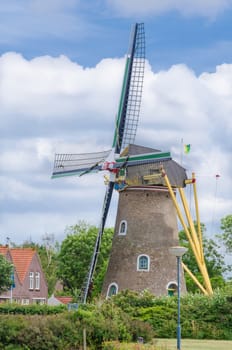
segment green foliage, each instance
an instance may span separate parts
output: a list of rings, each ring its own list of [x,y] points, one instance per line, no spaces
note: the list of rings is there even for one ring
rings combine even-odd
[[[44,244],[39,247],[38,252],[41,262],[42,268],[45,274],[46,279],[48,286],[48,294],[50,295],[54,292],[54,288],[57,281],[57,267],[58,261],[59,247],[59,243],[54,239],[54,235],[52,234],[45,234],[43,237],[43,243]]]
[[[205,261],[213,289],[223,287],[225,284],[224,273],[229,270],[225,263],[224,257],[219,252],[220,247],[216,241],[205,237],[206,228],[204,224],[201,224],[201,228],[203,240],[204,254]],[[203,279],[198,267],[196,260],[190,245],[187,239],[184,231],[179,231],[179,239],[180,245],[184,246],[189,249],[183,256],[183,261],[194,275],[196,276],[200,283],[203,283]],[[198,292],[199,290],[195,283],[189,275],[185,273],[186,284],[188,292]]]
[[[41,316],[37,315],[33,316],[19,316],[5,315],[0,317],[0,344],[1,348],[14,349],[21,349],[28,350],[26,349],[40,350],[55,349],[60,350],[64,349],[69,350],[76,348],[81,345],[81,333],[76,331],[80,326],[78,320],[73,320],[70,314],[66,312],[61,315],[46,316]]]
[[[111,340],[122,341],[130,341],[142,335],[145,339],[150,340],[153,336],[153,331],[151,326],[139,320],[134,320],[110,300],[104,301],[100,300],[94,305],[89,304],[80,306],[78,310],[74,312],[63,311],[62,314],[31,314],[27,313],[23,315],[9,314],[1,315],[0,320],[0,348],[2,346],[11,348],[15,344],[23,349],[36,349],[40,350],[47,349],[69,349],[80,348],[82,341],[83,329],[86,329],[88,349],[101,349],[103,342]]]
[[[228,253],[232,253],[232,215],[227,215],[227,216],[221,219],[221,225],[222,233],[218,235],[218,237],[224,244]]]
[[[12,282],[11,276],[13,272],[13,266],[4,256],[0,254],[0,293],[4,292],[2,291],[6,291],[11,288]]]
[[[181,298],[181,312],[182,336],[187,338],[210,339],[232,339],[232,294],[226,290],[216,292],[210,297],[199,294],[187,294]],[[120,293],[111,299],[129,315],[133,318],[148,322],[152,326],[157,338],[175,337],[177,320],[177,297],[162,297],[144,298],[142,295],[132,291]]]
[[[48,349],[67,350],[76,349],[82,347],[83,329],[86,329],[88,349],[114,349],[119,342],[136,342],[139,337],[143,337],[145,343],[151,342],[152,338],[175,338],[177,321],[177,297],[155,297],[146,292],[140,294],[132,291],[126,291],[106,300],[99,299],[93,304],[80,305],[78,310],[68,312],[61,309],[62,313],[58,313],[57,307],[40,306],[40,310],[36,304],[33,313],[29,313],[30,307],[24,307],[23,315],[15,313],[20,311],[12,306],[12,310],[8,309],[8,313],[0,316],[0,348],[9,349]],[[209,297],[199,294],[189,294],[181,297],[181,322],[183,338],[208,339],[222,339],[232,340],[232,294],[229,290],[217,291],[213,296]],[[1,305],[0,309],[7,311],[6,306]],[[42,308],[48,311],[42,313]],[[53,310],[49,315],[49,310]]]
[[[139,292],[128,290],[124,290],[119,293],[111,298],[114,302],[117,305],[121,308],[126,312],[132,314],[133,314],[133,311],[138,309],[139,308],[146,308],[154,305],[154,295],[152,294],[148,291]]]
[[[17,344],[17,337],[20,332],[25,328],[26,324],[25,320],[22,316],[12,317],[8,315],[1,315],[0,320],[0,347],[1,349],[5,348],[6,345],[13,344]]]
[[[81,288],[88,271],[92,256],[98,231],[98,228],[94,226],[90,226],[84,223],[79,224],[74,226],[70,226],[67,230],[67,236],[62,243],[60,253],[58,257],[58,276],[63,282],[65,287],[71,291],[73,295],[77,295]],[[100,293],[101,288],[112,242],[113,229],[105,229],[102,237],[100,253],[98,257],[98,261],[95,272],[96,277],[93,288],[93,294],[94,296]]]
[[[188,295],[182,299],[182,312],[184,315],[182,332],[184,337],[188,337],[202,339],[232,339],[232,317],[231,302],[229,302],[225,294],[220,292],[216,292],[212,297],[208,297],[201,295]]]
[[[107,341],[112,340],[124,341],[128,342],[133,340],[137,340],[138,336],[143,336],[147,341],[152,339],[154,335],[152,327],[148,324],[138,319],[134,319],[115,304],[113,300],[109,299],[104,301],[100,299],[95,305],[82,305],[77,312],[77,316],[83,328],[85,328],[88,336],[89,345],[96,349],[96,347]]]
[[[34,304],[28,305],[22,305],[15,303],[4,303],[0,304],[0,314],[12,314],[33,315],[45,315],[63,313],[66,309],[67,311],[67,306],[65,305],[59,305],[55,306],[43,305]]]

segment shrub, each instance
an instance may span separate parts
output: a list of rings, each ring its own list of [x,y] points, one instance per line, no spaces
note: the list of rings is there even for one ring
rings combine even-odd
[[[67,310],[67,306],[65,305],[52,306],[46,305],[39,305],[35,304],[29,305],[22,305],[15,303],[2,303],[4,304],[0,304],[0,314],[12,314],[33,315],[39,315],[37,314],[44,315],[48,315],[62,313]]]
[[[46,349],[69,350],[81,347],[83,340],[83,329],[86,329],[88,346],[89,349],[102,349],[104,343],[104,349],[109,349],[112,344],[116,346],[121,342],[137,341],[138,337],[143,337],[144,341],[148,342],[154,337],[175,337],[177,321],[177,299],[173,297],[156,298],[146,293],[142,295],[127,291],[107,300],[99,299],[93,304],[80,305],[77,311],[65,311],[60,308],[54,308],[45,306],[21,307],[17,305],[0,305],[2,312],[0,319],[0,349],[15,350],[41,350]],[[182,338],[217,339],[232,340],[232,319],[231,294],[215,292],[211,297],[189,294],[181,298],[181,314]]]

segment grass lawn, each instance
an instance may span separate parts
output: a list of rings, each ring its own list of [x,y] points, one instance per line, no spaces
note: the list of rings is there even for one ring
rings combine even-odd
[[[181,350],[231,350],[232,348],[232,341],[208,340],[200,340],[182,339],[181,342]],[[176,350],[176,339],[159,339],[156,344],[158,348],[161,347],[161,349],[168,350]]]

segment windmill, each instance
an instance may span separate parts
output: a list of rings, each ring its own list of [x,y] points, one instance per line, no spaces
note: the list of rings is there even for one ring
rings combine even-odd
[[[106,151],[83,154],[56,154],[52,178],[77,175],[81,176],[100,171],[108,171],[109,175],[106,188],[98,234],[87,276],[82,291],[81,302],[85,303],[91,286],[101,244],[101,240],[114,188],[119,192],[118,208],[111,254],[108,267],[103,286],[102,293],[106,295],[116,294],[118,290],[127,289],[141,290],[148,289],[156,295],[164,294],[169,290],[175,289],[176,283],[176,274],[175,259],[169,255],[169,248],[178,244],[178,233],[175,208],[175,202],[176,189],[185,187],[187,179],[186,171],[172,159],[170,153],[134,144],[138,123],[140,109],[145,63],[145,36],[143,23],[138,23],[133,26],[130,46],[126,61],[122,88],[113,139],[112,148]],[[185,292],[184,278],[182,279],[182,288]],[[199,254],[200,244],[196,249]]]

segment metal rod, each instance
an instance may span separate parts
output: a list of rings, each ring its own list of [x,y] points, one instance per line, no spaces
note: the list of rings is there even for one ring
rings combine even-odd
[[[177,274],[178,292],[178,310],[177,327],[177,350],[181,350],[181,331],[180,314],[180,265],[181,257],[179,256],[177,256]]]
[[[86,328],[84,328],[83,331],[83,350],[87,350],[86,341]]]

